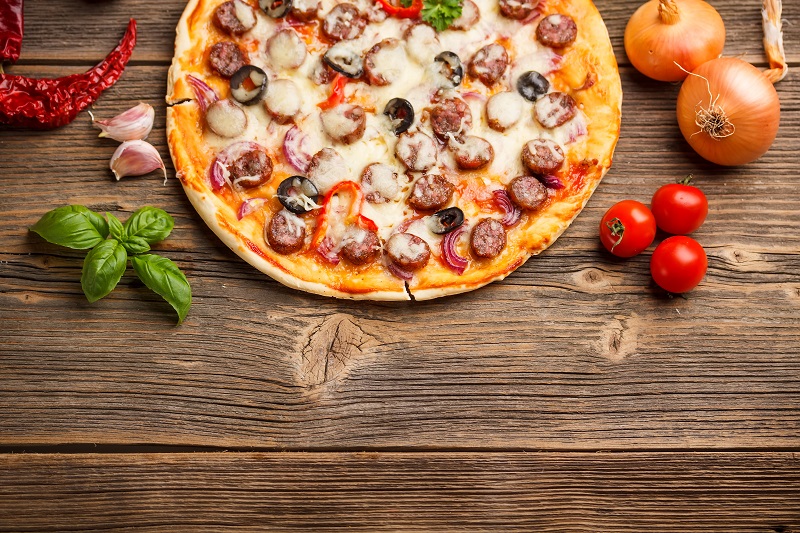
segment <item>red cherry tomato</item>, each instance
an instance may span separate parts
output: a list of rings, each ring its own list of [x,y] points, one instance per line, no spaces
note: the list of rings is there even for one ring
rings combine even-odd
[[[652,243],[656,233],[656,223],[652,213],[645,205],[640,202],[632,200],[624,200],[612,206],[604,215],[600,224],[600,240],[604,247],[613,254],[620,257],[631,257],[640,253]]]
[[[688,292],[697,286],[703,278],[707,270],[707,256],[701,245],[692,238],[684,236],[674,236],[666,239],[657,246],[652,255],[650,265],[651,274],[656,283],[668,292],[677,293]]]
[[[691,175],[681,182],[665,185],[658,189],[652,198],[651,209],[659,228],[668,233],[676,235],[684,235],[693,232],[703,224],[708,212],[708,202],[703,192],[696,187],[689,185]]]

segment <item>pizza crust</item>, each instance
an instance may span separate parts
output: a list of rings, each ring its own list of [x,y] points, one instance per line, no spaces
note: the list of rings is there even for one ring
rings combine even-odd
[[[616,62],[607,32],[599,13],[590,0],[548,0],[543,14],[559,12],[568,13],[576,20],[579,29],[577,41],[564,52],[561,68],[553,73],[553,88],[570,92],[579,104],[588,122],[590,135],[569,147],[568,163],[573,165],[569,194],[562,194],[534,216],[524,216],[522,222],[508,231],[508,244],[499,257],[489,261],[476,259],[463,275],[458,275],[433,260],[407,284],[389,274],[379,262],[370,267],[348,271],[345,276],[326,267],[324,263],[308,255],[283,256],[272,251],[263,239],[263,215],[238,221],[229,199],[210,190],[206,174],[215,154],[205,147],[201,112],[184,77],[188,72],[202,77],[219,92],[226,90],[224,81],[208,73],[203,53],[208,44],[215,42],[207,29],[211,14],[221,0],[190,0],[176,29],[175,56],[169,73],[167,92],[167,135],[173,162],[188,198],[206,223],[224,243],[247,262],[286,286],[326,296],[355,299],[388,300],[408,300],[411,293],[415,299],[423,300],[469,291],[506,277],[530,257],[543,251],[561,235],[580,212],[610,166],[619,131],[622,93]],[[589,74],[597,81],[590,87],[576,91],[587,79]]]

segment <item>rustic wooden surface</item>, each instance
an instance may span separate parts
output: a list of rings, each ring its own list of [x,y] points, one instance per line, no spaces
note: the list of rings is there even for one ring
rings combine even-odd
[[[114,182],[106,165],[117,143],[96,138],[86,113],[62,130],[43,133],[0,130],[0,471],[0,531],[145,528],[155,530],[282,529],[600,531],[799,531],[800,523],[800,383],[800,183],[796,166],[800,149],[800,27],[796,5],[785,5],[787,54],[794,69],[778,86],[783,121],[774,148],[758,162],[735,169],[714,167],[693,154],[680,135],[673,115],[678,86],[648,81],[630,68],[621,46],[625,22],[639,1],[597,0],[617,52],[625,92],[622,135],[611,171],[571,229],[550,249],[503,281],[469,294],[425,303],[389,304],[331,300],[289,290],[259,274],[222,245],[195,214],[173,175],[165,187],[156,175]],[[10,72],[51,77],[84,70],[112,49],[130,15],[140,21],[140,41],[125,75],[94,107],[108,117],[142,100],[156,106],[157,124],[150,138],[166,159],[163,94],[181,0],[55,0],[27,3],[23,59]],[[83,254],[48,244],[27,230],[46,210],[74,202],[124,217],[142,205],[161,206],[176,217],[176,229],[157,250],[180,264],[192,284],[195,301],[185,324],[175,328],[173,310],[128,273],[110,296],[90,306],[83,297],[79,281]],[[649,252],[628,261],[616,260],[599,250],[595,229],[604,210],[623,197],[647,202],[657,187],[691,171],[711,201],[708,221],[695,235],[709,254],[708,278],[685,298],[670,298],[649,281]],[[757,0],[714,0],[729,29],[725,52],[764,66]]]

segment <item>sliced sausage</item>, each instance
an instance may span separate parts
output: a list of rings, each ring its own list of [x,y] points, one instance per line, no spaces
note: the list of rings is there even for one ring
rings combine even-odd
[[[487,121],[490,128],[502,132],[516,124],[521,119],[523,108],[523,99],[516,92],[506,91],[497,93],[488,99],[486,106]]]
[[[244,153],[231,164],[228,169],[231,175],[231,180],[234,185],[247,189],[255,188],[268,182],[271,177],[273,169],[273,164],[271,159],[263,150],[253,150]]]
[[[322,27],[322,31],[326,37],[335,42],[342,40],[358,38],[362,33],[367,23],[366,18],[361,14],[356,6],[350,3],[339,3],[325,17]]]
[[[407,60],[404,46],[400,40],[392,38],[381,41],[375,45],[366,53],[363,66],[368,82],[372,85],[382,86],[390,84],[399,79],[402,75],[405,69]]]
[[[305,243],[306,231],[305,222],[300,218],[284,209],[274,215],[268,224],[265,229],[265,239],[274,251],[280,254],[285,255],[293,253],[302,249]]]
[[[325,194],[335,185],[340,182],[349,179],[350,175],[349,167],[343,157],[335,150],[331,148],[324,148],[315,154],[312,158],[307,170],[307,177],[317,188],[320,194]]]
[[[437,161],[437,148],[433,139],[424,133],[418,131],[414,133],[404,133],[399,136],[395,149],[395,154],[400,161],[411,171],[422,172],[427,171],[435,165]]]
[[[429,245],[424,240],[417,236],[409,233],[398,233],[390,237],[386,245],[387,254],[390,260],[404,269],[409,270],[416,270],[424,266],[428,263],[431,253]]]
[[[209,61],[211,68],[223,77],[230,77],[248,63],[245,52],[235,43],[228,41],[223,41],[215,44],[211,48],[209,54]]]
[[[501,14],[507,18],[518,20],[524,19],[529,16],[538,5],[540,0],[499,0],[499,7]]]
[[[364,168],[361,175],[361,184],[366,202],[377,204],[386,203],[396,199],[401,191],[401,185],[398,180],[398,175],[392,167],[382,163],[373,163]]]
[[[478,6],[471,0],[463,0],[461,15],[452,22],[449,29],[466,31],[473,27],[480,19],[480,12]]]
[[[381,247],[379,238],[376,232],[354,227],[349,230],[348,234],[345,238],[345,243],[341,250],[342,256],[351,263],[355,265],[363,265],[374,262],[379,256]]]
[[[470,240],[473,253],[477,256],[483,258],[493,258],[499,255],[506,246],[506,234],[505,229],[499,221],[491,218],[484,218],[473,229]]]
[[[509,196],[514,204],[524,209],[530,210],[534,210],[540,207],[548,198],[548,192],[546,187],[536,178],[532,176],[520,176],[511,181],[508,188]]]
[[[430,64],[441,50],[441,46],[435,30],[431,26],[421,23],[409,27],[404,34],[407,50],[410,56],[421,65],[426,66]]]
[[[267,94],[264,100],[264,105],[266,110],[275,121],[280,124],[285,124],[291,121],[299,112],[303,105],[302,93],[293,81],[286,79],[278,79],[271,82],[268,87]]]
[[[442,101],[433,108],[430,113],[431,126],[435,135],[441,139],[447,141],[451,135],[457,138],[463,135],[472,125],[472,118],[469,106],[462,100],[458,98],[450,98]]]
[[[248,31],[254,27],[257,20],[255,10],[250,6],[241,0],[230,0],[218,6],[215,10],[213,16],[213,21],[216,27],[225,32],[232,35],[240,35]]]
[[[366,114],[364,110],[361,106],[345,103],[343,103],[323,112],[321,116],[323,130],[333,139],[341,142],[345,144],[351,144],[362,137],[366,128]]]
[[[318,85],[325,85],[333,81],[337,73],[326,63],[320,59],[314,66],[309,76],[312,82]]]
[[[546,17],[539,22],[536,31],[536,36],[539,41],[546,46],[557,48],[562,48],[568,46],[574,42],[577,36],[577,24],[570,16],[561,14],[553,14]]]
[[[308,22],[315,20],[317,18],[320,5],[319,0],[293,0],[290,14],[296,19],[301,21]]]
[[[534,106],[534,116],[539,123],[546,128],[554,128],[562,125],[573,118],[577,111],[577,104],[573,98],[567,94],[560,92],[552,92],[537,100]]]
[[[543,175],[551,173],[559,169],[564,163],[564,154],[562,149],[558,144],[551,140],[547,139],[536,139],[526,143],[522,150],[522,161],[524,165],[531,173],[536,174]]]
[[[462,142],[450,142],[448,148],[453,154],[459,168],[463,170],[475,170],[483,167],[489,164],[494,158],[494,151],[492,145],[486,140],[480,137],[474,136],[465,136]]]
[[[305,43],[294,30],[288,28],[279,31],[272,35],[267,41],[266,48],[270,62],[275,69],[294,69],[300,66],[305,60],[307,53],[307,49]]]
[[[454,191],[454,186],[446,179],[442,176],[433,174],[426,174],[419,178],[414,184],[408,200],[409,205],[419,210],[426,211],[434,210],[442,207],[448,203],[451,199]]]
[[[478,50],[470,62],[468,70],[471,76],[475,77],[488,86],[493,84],[499,80],[503,75],[509,63],[509,58],[506,49],[501,45],[497,43],[491,43]]]

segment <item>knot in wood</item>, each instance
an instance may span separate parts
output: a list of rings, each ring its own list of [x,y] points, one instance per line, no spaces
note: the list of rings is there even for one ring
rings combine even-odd
[[[355,359],[363,353],[365,345],[372,338],[363,331],[353,320],[350,316],[343,314],[336,314],[326,318],[317,326],[311,330],[308,340],[302,349],[299,371],[299,381],[302,386],[309,388],[315,388],[344,377]]]

